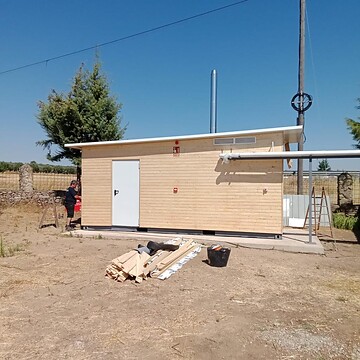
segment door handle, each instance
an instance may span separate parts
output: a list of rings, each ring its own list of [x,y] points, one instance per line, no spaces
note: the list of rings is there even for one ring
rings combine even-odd
[[[119,190],[114,190],[114,196],[116,196],[119,192]]]

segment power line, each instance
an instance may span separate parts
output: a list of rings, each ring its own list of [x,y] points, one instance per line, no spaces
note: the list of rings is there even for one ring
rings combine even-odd
[[[98,45],[91,46],[83,49],[57,56],[36,62],[24,65],[14,68],[3,71],[0,72],[0,76],[1,75],[11,72],[17,71],[22,69],[35,66],[41,64],[46,64],[51,61],[57,60],[62,58],[70,56],[87,51],[95,49],[109,45],[118,42],[122,41],[139,36],[182,23],[197,18],[208,15],[212,13],[220,11],[247,2],[251,0],[241,0],[224,6],[201,13],[185,18],[169,23],[146,30],[126,36],[110,41],[102,43]]]

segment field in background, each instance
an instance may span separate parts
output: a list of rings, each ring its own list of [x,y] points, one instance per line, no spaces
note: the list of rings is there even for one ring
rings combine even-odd
[[[64,190],[69,187],[69,184],[72,179],[76,179],[76,175],[72,174],[66,174],[44,173],[33,173],[33,181],[34,189],[39,191],[60,190]],[[2,172],[0,175],[0,190],[19,190],[19,172]]]
[[[33,173],[34,189],[40,191],[58,190],[65,189],[69,186],[70,181],[76,177],[76,175],[72,174],[40,173]],[[325,174],[317,175],[314,172],[313,179],[313,185],[315,188],[316,195],[320,196],[322,188],[323,186],[333,205],[338,203],[337,178],[338,174]],[[18,172],[0,172],[0,190],[19,190],[19,176]],[[284,194],[291,195],[297,193],[297,176],[292,174],[288,174],[284,173]],[[355,205],[360,205],[360,173],[352,174],[353,178],[353,201]],[[308,177],[304,175],[303,189],[304,187],[304,194],[308,194]]]

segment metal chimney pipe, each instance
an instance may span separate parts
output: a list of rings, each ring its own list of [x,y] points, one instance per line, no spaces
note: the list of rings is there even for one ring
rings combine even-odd
[[[216,133],[217,131],[217,74],[215,68],[211,73],[211,93],[210,114],[210,133]]]

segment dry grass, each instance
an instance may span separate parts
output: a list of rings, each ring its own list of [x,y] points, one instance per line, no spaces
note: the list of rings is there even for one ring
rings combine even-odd
[[[16,279],[14,280],[9,280],[2,284],[0,294],[0,299],[3,298],[5,298],[17,291],[20,291],[22,285],[30,285],[28,284],[32,283],[27,280]]]
[[[40,359],[114,360],[119,359],[240,359],[359,359],[359,324],[360,248],[356,241],[339,242],[337,251],[328,250],[325,256],[297,254],[233,247],[227,267],[216,268],[205,265],[206,251],[202,252],[167,280],[149,279],[138,285],[128,281],[120,284],[105,278],[105,269],[112,259],[136,247],[143,239],[134,240],[100,239],[91,236],[80,239],[64,236],[60,228],[48,227],[39,230],[38,225],[41,208],[26,206],[3,209],[0,219],[0,232],[7,244],[19,244],[29,240],[28,252],[20,252],[12,257],[0,258],[0,300],[2,310],[0,314],[0,358],[11,360]]]
[[[360,290],[360,279],[354,279],[341,276],[343,277],[337,277],[333,280],[327,281],[326,286],[334,291],[337,295],[336,300],[346,302],[346,301],[357,302],[357,305],[360,305],[360,296],[359,298]]]

